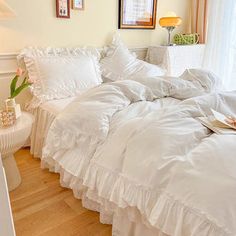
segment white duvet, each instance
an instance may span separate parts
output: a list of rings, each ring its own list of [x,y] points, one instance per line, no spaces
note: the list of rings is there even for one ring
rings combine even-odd
[[[49,131],[43,153],[43,166],[61,173],[61,182],[64,186],[72,188],[77,196],[83,195],[100,204],[105,208],[111,210],[117,207],[134,209],[139,211],[145,224],[156,228],[166,234],[173,236],[207,236],[236,235],[236,135],[224,136],[213,134],[194,119],[204,114],[208,114],[211,108],[230,115],[236,114],[236,93],[210,93],[215,87],[213,75],[197,70],[189,70],[180,78],[142,78],[134,80],[120,81],[103,85],[93,89],[82,95],[68,106],[54,121]]]

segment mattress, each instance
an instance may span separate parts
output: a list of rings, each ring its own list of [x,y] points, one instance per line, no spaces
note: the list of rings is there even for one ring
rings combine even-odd
[[[42,154],[42,150],[45,138],[49,128],[53,120],[54,120],[58,113],[59,113],[70,103],[75,99],[75,97],[71,97],[69,98],[64,99],[49,101],[45,103],[44,103],[34,110],[33,113],[35,117],[35,121],[32,128],[32,131],[30,139],[30,151],[33,156],[39,158],[41,158]]]

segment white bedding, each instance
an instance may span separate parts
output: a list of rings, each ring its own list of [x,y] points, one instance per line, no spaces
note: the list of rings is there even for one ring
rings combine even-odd
[[[41,158],[43,145],[48,130],[52,122],[59,113],[69,104],[75,99],[75,97],[71,97],[69,98],[49,101],[42,104],[37,108],[33,110],[34,118],[35,116],[35,121],[32,128],[32,131],[30,139],[30,151],[33,156],[34,154],[34,157]]]
[[[156,229],[167,235],[176,236],[190,235],[195,236],[227,236],[236,234],[236,204],[235,200],[236,192],[235,157],[236,145],[236,136],[219,136],[212,133],[195,120],[196,117],[209,112],[209,107],[230,115],[236,114],[236,93],[220,94],[214,93],[206,95],[214,89],[214,78],[209,74],[196,71],[188,71],[181,79],[151,78],[142,78],[131,81],[114,82],[91,90],[72,102],[64,111],[57,116],[50,127],[43,153],[42,165],[61,174],[61,182],[63,186],[72,188],[76,196],[89,199],[99,204],[93,208],[111,215],[121,208],[128,209],[128,217],[135,219],[135,209],[139,212],[143,224]]]

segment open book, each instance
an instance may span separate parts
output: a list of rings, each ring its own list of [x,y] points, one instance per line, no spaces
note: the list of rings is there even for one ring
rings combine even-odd
[[[210,129],[214,132],[218,134],[223,134],[236,135],[236,126],[233,124],[229,122],[228,122],[230,118],[229,118],[223,114],[211,109],[212,113],[212,116],[200,117],[197,118],[203,125]]]

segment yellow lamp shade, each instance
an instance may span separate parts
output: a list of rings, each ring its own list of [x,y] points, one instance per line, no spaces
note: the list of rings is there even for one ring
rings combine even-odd
[[[160,26],[165,27],[176,27],[180,25],[181,25],[182,21],[183,20],[179,17],[163,17],[161,18],[160,18],[159,22]]]

